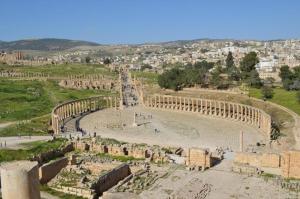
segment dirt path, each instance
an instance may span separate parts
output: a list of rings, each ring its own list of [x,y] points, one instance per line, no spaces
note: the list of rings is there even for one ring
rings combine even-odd
[[[12,125],[19,123],[24,123],[28,122],[32,120],[39,119],[47,116],[51,114],[46,114],[41,116],[36,117],[26,120],[21,120],[8,122],[0,123],[0,129],[3,128],[5,128]],[[0,135],[1,137],[1,133]]]
[[[5,128],[11,125],[17,123],[15,122],[6,122],[4,123],[0,123],[0,129],[3,128]]]
[[[13,149],[17,149],[24,148],[24,146],[22,146],[22,144],[35,141],[46,141],[52,139],[52,137],[50,136],[23,136],[21,137],[15,136],[13,137],[0,137],[0,149],[6,148]]]

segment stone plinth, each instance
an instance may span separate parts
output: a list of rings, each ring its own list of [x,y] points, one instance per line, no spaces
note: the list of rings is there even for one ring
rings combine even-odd
[[[37,162],[23,161],[16,161],[14,162],[4,163],[1,167],[1,176],[2,198],[4,199],[40,199],[39,183],[38,164]]]

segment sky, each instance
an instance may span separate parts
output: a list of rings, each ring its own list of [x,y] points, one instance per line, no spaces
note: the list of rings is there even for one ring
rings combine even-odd
[[[300,38],[300,0],[0,0],[0,41],[10,41],[24,39],[51,38],[59,38],[92,41],[103,44],[132,44],[139,43],[208,38],[215,39],[252,39],[263,40]]]

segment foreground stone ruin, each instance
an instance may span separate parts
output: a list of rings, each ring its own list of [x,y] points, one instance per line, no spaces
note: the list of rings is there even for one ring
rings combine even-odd
[[[40,199],[39,183],[38,164],[37,162],[23,161],[12,162],[6,163],[1,165],[1,181],[2,199],[12,199],[16,198],[21,199]]]

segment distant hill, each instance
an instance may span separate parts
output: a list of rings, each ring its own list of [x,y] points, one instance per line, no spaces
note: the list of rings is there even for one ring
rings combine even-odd
[[[0,50],[29,50],[50,51],[60,51],[65,50],[76,47],[83,46],[96,46],[100,45],[98,43],[83,41],[71,40],[63,39],[45,38],[47,39],[42,39],[22,40],[8,42],[0,41]]]

